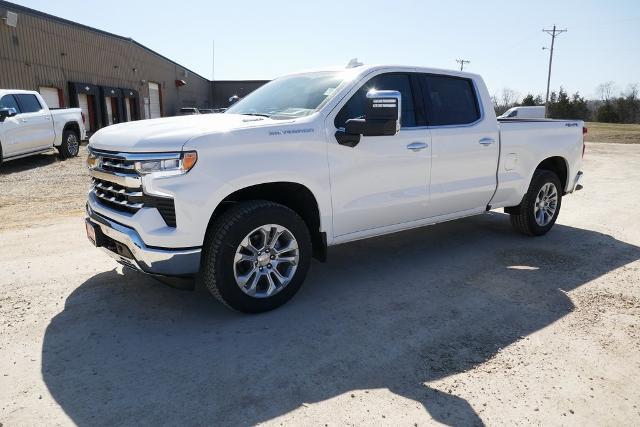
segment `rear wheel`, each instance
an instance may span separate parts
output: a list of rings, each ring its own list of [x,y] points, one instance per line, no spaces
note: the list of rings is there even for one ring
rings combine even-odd
[[[554,225],[560,210],[562,198],[562,188],[561,183],[558,177],[554,172],[547,170],[536,170],[528,190],[520,205],[510,209],[510,218],[512,226],[518,231],[523,234],[533,236],[545,235]]]
[[[256,313],[271,310],[285,303],[294,296],[301,286],[309,269],[311,254],[311,238],[305,223],[297,213],[282,205],[266,201],[251,201],[237,204],[219,217],[210,228],[205,241],[202,263],[202,280],[210,292],[219,300],[228,306],[241,312]]]
[[[65,130],[63,133],[61,145],[58,148],[59,156],[61,159],[65,159],[77,156],[79,152],[79,147],[80,143],[79,138],[76,132],[72,130]]]

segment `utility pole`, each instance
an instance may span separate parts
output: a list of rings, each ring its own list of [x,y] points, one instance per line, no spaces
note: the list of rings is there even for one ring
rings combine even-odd
[[[547,86],[545,102],[545,115],[547,115],[549,98],[550,82],[553,55],[555,38],[562,33],[567,32],[567,29],[560,30],[556,29],[556,25],[554,25],[552,30],[545,29],[541,30],[550,35],[551,35],[552,39],[551,43],[549,59],[548,74]],[[548,49],[545,47],[543,47],[543,50]]]
[[[215,107],[215,54],[215,41],[213,38],[212,43],[212,61],[211,90],[211,107]]]
[[[456,63],[457,61],[460,65],[460,71],[463,71],[464,66],[465,62],[467,64],[471,62],[469,60],[461,59],[456,59]]]

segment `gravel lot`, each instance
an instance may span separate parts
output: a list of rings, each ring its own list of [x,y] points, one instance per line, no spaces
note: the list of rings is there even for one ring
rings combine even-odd
[[[314,262],[305,286],[289,304],[274,312],[252,316],[230,312],[204,293],[176,290],[133,272],[124,271],[85,240],[81,211],[88,181],[80,159],[60,163],[51,156],[20,160],[0,170],[0,424],[5,425],[81,425],[148,424],[249,425],[255,423],[301,425],[423,425],[438,422],[454,425],[495,424],[640,425],[640,175],[640,145],[591,145],[587,146],[585,190],[564,199],[558,223],[550,235],[529,239],[513,233],[505,214],[496,213],[332,248],[327,264]]]

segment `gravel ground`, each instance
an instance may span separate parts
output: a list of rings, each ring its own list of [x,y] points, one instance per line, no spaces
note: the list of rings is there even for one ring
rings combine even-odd
[[[85,146],[81,146],[79,156],[66,160],[60,160],[55,150],[50,152],[8,162],[0,165],[0,230],[23,226],[27,227],[38,221],[68,216],[76,216],[82,214],[87,193],[89,189],[89,176],[84,165],[87,153]]]
[[[453,425],[507,424],[598,425],[640,425],[640,195],[640,145],[590,145],[587,150],[584,190],[565,199],[557,226],[544,238],[527,238],[513,233],[505,214],[495,213],[332,248],[327,264],[314,262],[305,286],[289,304],[268,314],[249,316],[230,312],[204,293],[175,290],[134,272],[124,271],[86,241],[80,211],[87,182],[80,160],[67,162],[27,160],[0,175],[0,242],[0,423],[4,425],[177,425],[248,425],[260,423],[279,425],[424,425],[438,422]],[[66,195],[63,201],[54,198],[62,189]]]

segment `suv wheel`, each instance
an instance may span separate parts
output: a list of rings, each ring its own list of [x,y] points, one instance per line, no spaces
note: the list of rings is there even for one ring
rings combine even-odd
[[[510,210],[510,218],[512,226],[519,232],[526,235],[535,236],[545,235],[554,225],[560,210],[562,198],[562,186],[558,177],[555,173],[548,170],[536,170],[529,188],[520,205]]]
[[[294,296],[301,286],[309,268],[311,256],[311,239],[306,224],[297,213],[282,205],[266,201],[252,201],[240,203],[231,208],[214,221],[205,240],[201,271],[204,284],[215,297],[226,305],[239,311],[250,313],[257,313],[274,309],[285,303]]]

